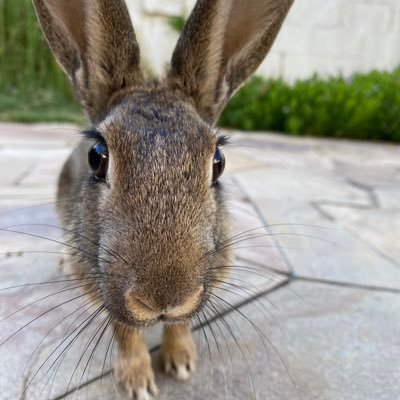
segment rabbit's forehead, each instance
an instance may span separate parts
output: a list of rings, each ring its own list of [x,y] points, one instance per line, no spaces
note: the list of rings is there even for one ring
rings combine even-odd
[[[191,159],[198,162],[202,159],[209,159],[214,153],[217,140],[214,130],[204,123],[190,106],[174,98],[167,99],[163,97],[151,96],[147,98],[132,99],[116,108],[101,125],[100,129],[106,140],[111,152],[116,157],[123,155],[141,160],[141,158],[157,157],[159,162],[164,159],[170,163],[175,161]]]
[[[214,154],[216,145],[216,136],[214,132],[196,127],[189,128],[185,127],[163,126],[152,126],[151,123],[144,125],[132,123],[127,127],[122,127],[114,126],[112,130],[109,130],[106,139],[111,155],[117,158],[122,156],[139,161],[148,161],[152,158],[170,163],[191,159],[198,162],[202,159],[208,159]]]

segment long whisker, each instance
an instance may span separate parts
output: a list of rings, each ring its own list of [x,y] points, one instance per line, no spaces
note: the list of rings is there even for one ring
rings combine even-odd
[[[115,328],[114,326],[113,332],[111,336],[111,338],[106,349],[105,357],[104,358],[101,373],[100,392],[102,398],[103,392],[103,381],[105,366],[108,354],[116,336],[120,327],[118,324]],[[110,361],[110,368],[111,366],[111,359]],[[111,358],[111,354],[110,352],[110,356]]]
[[[218,311],[215,306],[212,302],[210,302],[205,304],[205,307],[209,309],[211,314],[211,319],[213,319],[218,329],[222,336],[229,356],[232,375],[234,374],[233,359],[231,350],[224,333],[221,326],[219,322],[220,318],[212,318],[216,315],[218,315]],[[225,389],[226,396],[225,396],[227,399],[228,390],[227,386]],[[233,375],[232,377],[232,383],[233,381]],[[226,379],[225,382],[226,384]],[[233,387],[233,382],[232,385]]]
[[[249,372],[249,377],[252,389],[252,391],[254,399],[257,399],[256,389],[255,384],[251,371],[250,364],[246,355],[238,339],[234,333],[230,328],[228,331],[235,342],[242,356],[245,361],[247,368]],[[226,314],[232,320],[242,339],[243,341],[243,335],[241,330],[238,326],[236,322],[230,315],[231,314]],[[218,315],[217,318],[221,318],[222,322],[225,319],[220,315]],[[245,341],[244,342],[245,346],[247,347],[247,351],[250,353],[247,345]],[[213,302],[210,297],[208,300],[211,304]]]
[[[231,273],[237,271],[245,272],[252,271],[253,275],[261,277],[267,279],[272,282],[279,283],[285,278],[287,278],[287,274],[283,272],[279,271],[279,274],[271,271],[267,265],[265,268],[255,266],[245,265],[221,265],[209,268],[209,270],[226,270]]]
[[[59,363],[55,371],[55,375],[65,356],[67,351],[68,351],[79,336],[104,309],[104,305],[101,305],[95,312],[90,315],[63,340],[61,342],[51,353],[39,367],[31,378],[27,385],[25,387],[20,399],[21,400],[24,398],[27,391],[32,383],[43,367],[55,353],[63,344],[67,340],[78,330],[78,332],[62,351],[53,362],[50,366],[46,372],[44,378],[61,357],[61,363]],[[41,394],[47,385],[48,382],[51,378],[51,374],[49,378],[39,395]],[[83,328],[80,327],[84,324]]]
[[[241,299],[241,300],[245,300],[246,299],[245,295],[257,295],[258,293],[247,288],[242,287],[242,286],[227,282],[223,282],[223,284],[228,285],[245,293],[242,295],[238,293],[231,289],[226,288],[219,286],[214,286],[215,290],[216,289],[222,290],[235,295]],[[270,318],[269,317],[273,318],[274,322],[276,322],[272,314],[264,304],[257,298],[255,300],[256,304],[255,305],[258,310],[263,313],[263,315],[268,319]],[[277,309],[276,305],[269,301],[268,299],[270,305]],[[258,308],[258,304],[260,304],[262,308],[262,310]],[[264,313],[265,311],[267,314]]]
[[[1,288],[0,287],[0,291],[3,291],[33,286],[47,285],[59,283],[88,280],[92,279],[108,277],[116,277],[126,279],[126,276],[112,272],[83,272],[85,273],[66,274],[60,275],[54,278],[53,280],[38,282],[29,283]],[[82,275],[82,276],[78,278],[62,279],[61,278],[72,276],[79,276]]]
[[[49,330],[46,334],[40,341],[31,354],[28,360],[22,373],[22,375],[25,375],[25,373],[30,363],[30,362],[39,348],[49,335],[59,326],[67,319],[78,311],[87,306],[91,304],[91,306],[78,315],[66,330],[67,333],[70,328],[70,326],[78,320],[84,314],[92,307],[97,304],[98,299],[94,299],[87,302],[70,313],[65,317],[64,317],[50,330]]]
[[[298,233],[284,232],[279,233],[267,233],[255,235],[248,237],[241,237],[234,241],[233,242],[229,242],[221,246],[220,245],[214,250],[210,252],[211,255],[220,254],[223,250],[230,249],[234,249],[234,245],[257,238],[270,237],[274,236],[275,237],[292,237],[290,236],[299,237],[304,237],[310,239],[315,239],[334,246],[337,246],[337,243],[331,241],[323,238],[312,235]],[[269,245],[270,246],[251,246],[254,247],[277,247]]]
[[[227,393],[228,391],[227,386],[227,382],[224,364],[224,361],[223,354],[220,347],[219,342],[211,324],[209,324],[208,327],[210,330],[214,340],[220,359],[222,367],[224,381],[225,391],[225,397],[227,397]],[[207,307],[204,307],[203,312],[210,316],[212,315]]]
[[[55,309],[56,309],[70,302],[80,298],[87,295],[89,293],[95,292],[95,291],[99,289],[96,289],[80,295],[71,299],[65,301],[40,314],[40,315],[36,317],[20,328],[7,338],[1,342],[0,343],[0,348],[19,333],[20,332],[28,326],[29,326],[36,321],[42,317]]]
[[[267,229],[279,227],[281,226],[286,227],[291,227],[289,226],[298,227],[302,227],[315,228],[327,230],[339,230],[338,228],[323,226],[322,226],[311,224],[289,223],[278,223],[274,224],[269,224],[261,225],[257,227],[246,230],[231,237],[222,242],[221,244],[224,244],[233,240],[243,235],[263,229]],[[269,231],[268,234],[272,234]]]
[[[5,232],[34,237],[40,239],[67,246],[68,247],[78,251],[80,253],[84,253],[95,258],[100,260],[106,263],[112,263],[110,262],[112,261],[101,258],[96,255],[74,246],[60,241],[43,236],[25,232],[8,229],[4,228],[0,228],[0,231]]]
[[[263,339],[265,339],[267,343],[271,346],[275,353],[278,357],[281,363],[284,367],[293,387],[296,391],[297,395],[301,398],[301,396],[298,390],[297,386],[291,373],[286,363],[280,354],[276,347],[260,328],[238,308],[234,306],[219,296],[212,293],[211,295],[216,298],[220,301],[227,305],[235,311],[239,313],[244,319],[250,323],[250,324],[256,331],[260,337],[263,343],[265,343]]]
[[[37,226],[53,228],[62,230],[66,232],[70,233],[75,236],[83,239],[105,251],[108,254],[115,258],[118,258],[125,262],[128,266],[128,263],[122,256],[117,253],[116,253],[107,247],[97,242],[96,242],[89,238],[75,231],[68,229],[64,227],[55,225],[47,224],[19,224],[17,225],[8,226],[5,228],[11,228],[23,226]]]
[[[32,302],[13,312],[2,319],[0,320],[0,324],[18,313],[42,301],[59,294],[84,287],[91,286],[95,283],[90,283],[86,284],[77,286],[68,285],[67,287],[38,299]],[[4,344],[2,343],[1,342],[0,347]]]
[[[81,361],[88,350],[93,341],[99,333],[101,331],[100,335],[95,344],[89,356],[83,371],[80,381],[75,390],[74,398],[75,400],[76,395],[80,388],[86,371],[95,352],[105,333],[112,321],[112,316],[110,316],[102,322],[91,339],[89,341],[85,349],[77,363],[77,364],[71,377],[66,391],[68,392],[71,383],[74,375],[76,373]]]

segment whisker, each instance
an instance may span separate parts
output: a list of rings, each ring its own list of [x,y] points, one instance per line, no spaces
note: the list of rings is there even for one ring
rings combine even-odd
[[[205,327],[209,325],[204,324],[201,324],[201,328],[203,332],[206,342],[209,356],[210,364],[210,391],[212,390],[213,382],[213,360],[210,343],[206,331]],[[204,312],[204,309],[201,309],[200,311],[205,321],[207,321],[207,319]]]
[[[273,282],[278,283],[282,282],[287,276],[283,271],[281,276],[276,273],[271,272],[269,269],[267,271],[268,266],[265,268],[247,265],[223,265],[209,268],[209,270],[227,270],[231,274],[237,271],[242,272],[246,272],[246,273],[250,271],[253,275],[267,279]]]
[[[216,249],[209,252],[209,255],[213,255],[218,254],[222,252],[222,250],[228,249],[232,249],[234,245],[257,238],[272,237],[301,237],[318,240],[337,247],[337,243],[331,241],[323,238],[312,235],[298,233],[284,232],[280,233],[268,233],[253,235],[249,237],[241,237],[233,242],[229,242],[221,246],[219,245]],[[251,246],[254,247],[276,247],[276,245],[272,246],[271,245],[267,246]],[[278,246],[281,247],[283,246]]]
[[[30,362],[39,348],[43,343],[48,336],[60,325],[71,316],[76,313],[76,312],[89,305],[89,304],[93,304],[92,305],[89,309],[95,305],[97,301],[97,299],[88,302],[79,307],[70,313],[65,317],[64,317],[50,330],[46,333],[46,334],[40,341],[28,359],[28,360],[22,373],[22,375],[25,375],[25,373],[30,363]],[[87,312],[88,309],[86,309],[76,317],[72,323],[72,324],[76,322],[83,314]],[[66,330],[66,332],[70,329],[71,323],[70,325]]]
[[[95,333],[90,340],[80,358],[78,361],[73,373],[68,384],[66,392],[68,392],[71,383],[74,375],[76,373],[81,361],[95,339],[97,335],[101,332],[99,337],[96,342],[89,356],[81,376],[79,383],[75,389],[75,393],[73,399],[75,399],[76,395],[80,388],[84,377],[85,373],[89,366],[93,356],[107,329],[112,321],[112,317],[110,316],[104,320],[97,329]]]
[[[105,366],[108,354],[112,345],[117,334],[118,328],[119,330],[119,325],[115,326],[114,327],[113,332],[111,336],[111,338],[106,349],[106,351],[102,367],[101,374],[100,388],[101,398],[102,400],[103,394],[103,381]],[[111,367],[111,362],[112,362],[110,358],[110,369]],[[111,358],[111,354],[110,352],[110,356]]]
[[[296,391],[297,394],[300,398],[298,389],[293,377],[286,363],[280,354],[276,347],[260,328],[249,318],[239,309],[223,299],[219,296],[211,292],[211,295],[226,304],[235,311],[239,313],[245,320],[249,322],[251,326],[255,329],[261,339],[262,343],[265,343],[263,337],[270,346],[271,346],[275,353],[278,357],[281,363],[284,367],[293,387]],[[268,354],[267,346],[265,346],[267,353]]]
[[[207,325],[210,330],[214,340],[220,359],[223,373],[225,390],[225,398],[227,397],[227,393],[228,391],[227,386],[227,382],[224,364],[224,360],[220,346],[215,333],[213,329],[211,324],[210,324],[208,325]],[[212,316],[212,314],[207,307],[204,307],[204,308],[203,312],[209,314],[207,315]]]
[[[216,323],[217,327],[223,338],[225,345],[226,348],[229,355],[230,363],[232,374],[232,376],[234,374],[233,359],[230,347],[228,343],[224,333],[219,323],[219,318],[213,318],[213,316],[217,315],[218,317],[218,311],[215,306],[212,302],[210,302],[205,304],[205,307],[209,308],[211,310],[212,316],[211,314],[211,319]],[[227,398],[228,389],[226,386],[225,391],[226,389],[226,395],[225,397]],[[232,387],[233,385],[233,376],[232,377]]]
[[[67,288],[57,291],[36,300],[35,300],[27,305],[26,305],[10,314],[0,320],[0,324],[18,313],[42,301],[59,294],[64,293],[68,291],[78,289],[84,287],[93,285],[93,283],[88,283],[90,284],[79,285],[81,286],[76,286],[68,285]],[[0,343],[0,347],[1,347],[3,343]]]
[[[255,305],[258,310],[267,318],[268,321],[270,317],[271,317],[274,322],[277,322],[270,311],[259,299],[260,298],[257,298],[253,301],[255,301]],[[235,284],[231,284],[229,285],[233,287],[244,292],[245,295],[252,295],[254,296],[260,293],[256,292],[255,292]],[[219,289],[233,294],[238,297],[242,300],[246,300],[248,298],[238,293],[233,290],[226,288],[225,288],[218,286],[214,286],[215,289]],[[278,309],[275,304],[271,303],[268,303],[272,306],[277,309]],[[262,305],[262,310],[258,308],[258,304]],[[263,313],[267,311],[267,314]],[[224,282],[226,283],[224,284],[229,284],[229,283]]]
[[[85,272],[83,273],[79,273],[60,275],[54,278],[53,280],[38,282],[29,283],[0,288],[0,291],[4,291],[26,287],[44,285],[48,285],[58,283],[71,282],[76,281],[80,281],[94,279],[98,278],[98,279],[106,277],[116,277],[126,279],[125,275],[108,272]],[[65,279],[60,279],[65,277],[80,276],[82,277],[77,278]],[[55,280],[59,279],[61,280]]]
[[[111,373],[111,378],[113,383],[114,389],[119,399],[121,399],[117,385],[114,378],[114,375],[112,367],[112,361],[116,343],[117,341],[117,334],[118,336],[121,328],[121,326],[119,323],[115,332],[113,343],[111,347],[111,349],[109,361]],[[125,329],[124,327],[124,331],[122,335],[124,335]]]
[[[102,261],[106,263],[111,263],[111,261],[97,257],[97,255],[93,254],[90,253],[84,250],[69,244],[53,239],[40,235],[19,231],[4,228],[0,228],[0,231],[5,232],[11,233],[28,236],[37,238],[52,242],[57,244],[64,245],[68,247],[78,251],[79,253],[83,253]]]
[[[270,272],[261,267],[254,266],[240,265],[231,265],[229,266],[220,266],[211,268],[217,269],[219,268],[228,270],[231,278],[237,279],[232,276],[233,273],[235,273],[235,270],[248,273],[249,272],[254,275],[272,280],[279,285],[287,280],[287,278],[291,278],[293,276],[292,273],[289,273],[277,270],[282,276]],[[286,290],[290,291],[294,295],[309,305],[313,306],[315,305],[311,303],[299,293],[291,286],[286,286]],[[276,277],[276,279],[271,279],[269,276]],[[267,268],[271,268],[269,265]]]
[[[28,326],[29,326],[36,321],[42,317],[55,309],[56,309],[68,303],[87,295],[89,293],[95,292],[97,289],[94,290],[80,295],[71,299],[65,301],[55,306],[43,313],[33,319],[22,327],[20,328],[7,338],[1,342],[0,343],[0,348],[19,333],[20,332]]]
[[[57,373],[60,366],[65,358],[66,354],[77,339],[81,334],[91,323],[104,309],[104,305],[101,305],[97,310],[90,315],[64,339],[63,339],[51,353],[39,367],[34,374],[24,389],[20,399],[21,400],[25,395],[30,386],[43,367],[55,353],[64,343],[71,336],[78,330],[80,331],[76,334],[73,338],[56,358],[47,370],[44,377],[48,374],[56,363],[60,360],[60,362],[53,373],[49,377],[44,386],[39,394],[39,397],[43,391],[46,387],[53,374],[54,374],[54,378]],[[80,327],[84,324],[83,328]]]
[[[251,371],[250,365],[247,357],[246,356],[238,339],[234,333],[229,327],[228,331],[236,344],[242,356],[245,361],[247,368],[249,372],[249,377],[252,389],[252,391],[254,399],[257,399],[256,390],[255,384],[253,378]],[[229,316],[231,320],[232,320],[242,339],[243,341],[243,335],[235,320],[229,315],[231,314],[226,314],[226,316]],[[218,315],[218,318],[221,318],[222,321],[226,321],[222,315]],[[246,342],[244,341],[245,346],[247,347],[247,351],[249,352],[249,350]],[[213,302],[210,297],[208,302],[213,303]]]
[[[72,234],[73,235],[83,239],[105,251],[106,251],[106,253],[114,257],[114,258],[118,258],[125,262],[128,266],[128,262],[117,253],[116,253],[107,247],[97,242],[96,242],[89,238],[75,231],[68,229],[64,227],[55,225],[47,224],[17,224],[19,225],[14,225],[6,227],[7,228],[11,228],[23,226],[38,226],[59,229]]]
[[[222,244],[228,242],[248,233],[263,229],[267,229],[279,227],[283,226],[284,227],[299,227],[316,228],[326,230],[339,230],[339,228],[329,227],[325,226],[321,226],[313,224],[291,223],[277,223],[275,224],[267,224],[261,225],[257,227],[246,230],[231,237],[222,242]],[[270,232],[266,232],[266,233],[271,234]]]

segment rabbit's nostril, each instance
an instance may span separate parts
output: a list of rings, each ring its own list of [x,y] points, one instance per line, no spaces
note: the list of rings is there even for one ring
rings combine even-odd
[[[160,313],[157,311],[145,300],[133,293],[128,293],[125,300],[126,308],[137,318],[141,320],[149,320],[154,319],[159,317]]]
[[[183,303],[178,306],[172,308],[167,311],[166,317],[173,319],[183,317],[193,312],[199,305],[201,301],[202,295],[205,287],[201,286],[189,296],[187,298]]]

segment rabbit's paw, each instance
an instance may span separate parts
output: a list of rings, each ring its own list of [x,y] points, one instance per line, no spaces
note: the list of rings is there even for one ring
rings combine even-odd
[[[119,384],[126,392],[130,399],[139,400],[153,400],[158,394],[158,389],[155,383],[153,370],[152,370],[150,357],[147,353],[142,355],[138,354],[133,356],[130,358],[122,358],[116,368],[116,378]]]
[[[190,331],[181,334],[168,334],[168,332],[164,335],[163,348],[164,367],[166,373],[181,381],[185,381],[190,378],[191,374],[195,371],[195,363],[197,358],[196,347],[190,332]]]

